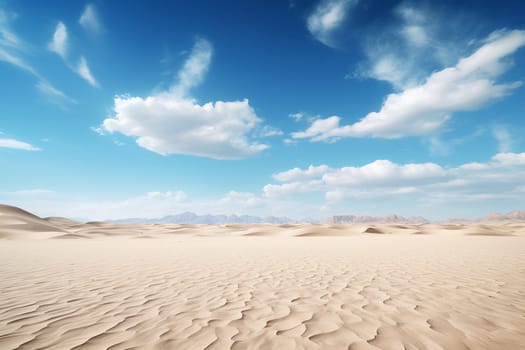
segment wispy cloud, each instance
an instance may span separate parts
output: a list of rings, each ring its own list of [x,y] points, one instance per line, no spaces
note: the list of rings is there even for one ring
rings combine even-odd
[[[201,84],[209,68],[213,52],[213,48],[210,42],[201,38],[202,39],[197,39],[188,58],[178,73],[178,83],[170,88],[171,92],[181,96],[186,96],[192,88]]]
[[[431,74],[423,84],[408,88],[401,92],[388,95],[379,112],[371,112],[355,124],[340,126],[341,118],[337,116],[315,120],[307,130],[293,133],[292,137],[298,139],[306,138],[315,141],[333,141],[343,137],[363,137],[398,138],[408,136],[417,136],[430,135],[439,131],[454,112],[477,110],[487,103],[501,98],[520,86],[522,82],[498,83],[497,80],[508,68],[507,58],[525,45],[525,30],[496,31],[484,40],[484,44],[469,56],[460,59],[456,65]]]
[[[0,148],[7,148],[20,150],[31,151],[40,151],[40,148],[34,146],[28,143],[14,139],[2,138],[0,138]]]
[[[262,151],[269,147],[251,139],[250,135],[257,131],[262,122],[246,99],[239,101],[217,101],[200,104],[190,96],[190,90],[202,82],[210,64],[213,50],[211,43],[201,38],[196,41],[190,54],[178,74],[178,81],[169,89],[147,97],[116,96],[114,100],[114,116],[106,119],[98,130],[111,133],[118,132],[128,136],[136,137],[138,145],[149,150],[163,155],[172,154],[186,154],[221,159],[236,159],[246,157]],[[267,132],[276,133],[274,129],[266,129]],[[265,132],[263,127],[258,134]]]
[[[460,32],[450,17],[445,18],[436,11],[422,5],[416,6],[403,1],[393,12],[393,18],[385,23],[377,30],[371,30],[363,35],[363,48],[367,59],[362,62],[354,75],[388,82],[397,90],[401,90],[421,84],[430,73],[442,67],[452,65],[459,57],[467,45],[464,38],[455,38],[450,41],[451,29],[444,34],[444,28],[454,27],[454,32]]]
[[[91,32],[95,33],[99,33],[101,30],[101,24],[99,19],[94,4],[87,4],[84,9],[79,19],[79,24],[85,29]]]
[[[77,103],[77,101],[66,95],[61,91],[56,88],[48,82],[44,80],[37,81],[36,87],[40,92],[50,98],[50,101],[55,103],[61,106],[64,106],[68,104],[73,104]]]
[[[59,21],[56,26],[52,39],[48,46],[49,50],[56,53],[64,59],[66,58],[68,47],[68,34],[66,26],[63,22]]]
[[[23,57],[28,45],[13,32],[9,26],[9,20],[10,16],[0,8],[0,60],[12,65],[34,76],[37,80],[36,86],[37,90],[51,98],[51,101],[63,105],[63,103],[74,103],[75,101],[50,83],[30,64]],[[59,49],[58,40],[55,48]]]
[[[67,28],[65,24],[60,21],[57,25],[51,41],[48,46],[50,51],[54,52],[62,58],[66,66],[81,77],[93,87],[99,87],[100,85],[92,74],[87,61],[84,56],[80,57],[77,65],[72,64],[68,58],[68,39]]]
[[[53,191],[45,189],[31,189],[27,190],[21,190],[5,192],[0,192],[0,195],[9,196],[13,196],[17,197],[18,196],[25,196],[32,197],[37,196],[46,195],[54,193]]]
[[[23,70],[37,77],[41,77],[40,76],[34,68],[26,62],[25,63],[24,59],[15,54],[11,53],[0,47],[0,60],[15,66],[18,68]]]
[[[15,66],[33,75],[38,76],[38,74],[35,69],[22,58],[23,53],[26,49],[27,45],[13,32],[10,26],[11,19],[17,16],[7,12],[0,8],[0,60]]]
[[[513,141],[513,139],[509,130],[506,126],[502,125],[494,125],[492,128],[492,133],[495,139],[497,140],[498,144],[498,148],[500,153],[504,153],[511,152]]]
[[[75,71],[85,80],[91,85],[94,87],[98,87],[99,85],[98,83],[92,74],[90,70],[86,59],[82,56],[80,59]]]
[[[11,18],[16,17],[0,8],[0,46],[6,46],[18,49],[21,49],[24,45],[21,39],[16,35],[13,32],[10,28],[10,24]]]
[[[343,24],[347,16],[349,9],[357,4],[359,0],[322,0],[310,15],[307,20],[307,27],[310,32],[317,40],[326,45],[332,47],[337,46],[332,36],[335,31]]]

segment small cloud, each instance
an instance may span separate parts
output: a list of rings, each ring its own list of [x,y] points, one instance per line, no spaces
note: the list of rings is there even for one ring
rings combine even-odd
[[[307,27],[311,34],[319,41],[327,46],[331,47],[335,46],[332,36],[333,32],[337,30],[345,21],[349,8],[356,5],[358,1],[356,0],[321,0],[319,4],[308,18],[307,21]]]
[[[65,103],[70,104],[74,104],[78,102],[71,98],[53,86],[48,82],[43,80],[39,80],[36,85],[37,89],[43,94],[51,98],[51,101],[56,103],[60,105],[64,105]]]
[[[0,141],[0,148],[7,148],[20,150],[33,151],[40,151],[40,149],[28,143],[21,141],[13,139],[9,139],[1,138]]]
[[[0,194],[4,195],[13,196],[37,196],[46,195],[54,193],[55,192],[50,190],[44,189],[31,189],[29,190],[20,190],[8,192],[0,192]]]
[[[95,8],[93,4],[87,4],[84,9],[79,19],[79,23],[84,29],[94,33],[99,33],[101,30],[101,25]]]
[[[101,127],[90,127],[91,130],[98,134],[102,136],[106,134],[103,128]]]
[[[303,113],[299,112],[297,113],[293,113],[288,115],[288,117],[289,117],[293,119],[297,122],[304,118],[306,116]]]
[[[90,70],[86,59],[82,56],[77,66],[76,71],[77,73],[91,85],[94,87],[99,87],[99,85],[95,78],[93,76]]]
[[[151,199],[166,200],[173,200],[177,202],[181,202],[187,199],[188,197],[185,192],[181,191],[179,191],[173,192],[169,191],[167,192],[149,192],[147,193],[147,197]]]
[[[257,134],[259,135],[258,136],[262,138],[267,137],[279,136],[284,134],[282,130],[266,125],[261,128],[261,129]]]
[[[497,140],[498,144],[498,151],[501,153],[506,153],[511,152],[513,141],[511,134],[509,130],[506,126],[502,125],[494,125],[492,128],[492,133],[495,139]]]
[[[54,52],[60,56],[65,59],[67,52],[67,44],[68,36],[67,29],[63,22],[59,21],[56,26],[55,31],[53,35],[52,41],[49,43],[48,47],[50,51]]]

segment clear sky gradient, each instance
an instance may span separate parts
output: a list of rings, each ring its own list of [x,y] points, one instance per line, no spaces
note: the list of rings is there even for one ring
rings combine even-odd
[[[190,210],[197,213],[270,215],[322,219],[335,214],[420,215],[435,220],[457,217],[475,218],[490,212],[525,210],[525,3],[519,1],[404,1],[357,0],[185,1],[0,1],[0,202],[23,207],[43,216],[57,215],[89,219],[158,217]]]

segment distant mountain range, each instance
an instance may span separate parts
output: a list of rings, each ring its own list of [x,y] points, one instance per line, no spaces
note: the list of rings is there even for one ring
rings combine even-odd
[[[179,214],[166,216],[159,218],[131,218],[115,220],[108,220],[109,222],[122,223],[134,223],[147,224],[160,223],[183,224],[256,224],[260,223],[279,224],[304,223],[319,223],[319,220],[308,218],[300,220],[293,219],[286,217],[281,217],[269,216],[265,217],[246,215],[199,215],[192,212],[186,212]],[[328,224],[421,224],[430,223],[430,221],[420,216],[412,217],[405,217],[397,215],[390,215],[378,217],[373,216],[339,215],[327,218],[324,222]],[[525,222],[525,211],[514,211],[506,214],[494,213],[478,219],[472,219],[454,218],[446,220],[443,222],[456,224],[467,223],[477,223],[492,222],[496,223],[507,222]]]
[[[505,214],[495,213],[489,214],[479,219],[472,220],[460,218],[456,218],[450,219],[446,222],[455,223],[488,223],[517,222],[525,222],[525,211],[513,211]]]
[[[287,217],[276,217],[272,216],[264,217],[245,215],[199,215],[192,212],[185,212],[180,214],[165,216],[161,218],[155,218],[151,219],[143,218],[134,218],[115,220],[110,220],[110,222],[121,223],[139,223],[143,224],[158,223],[187,224],[250,224],[265,223],[276,224],[299,223],[297,222],[306,223],[315,222],[315,220],[310,219],[306,219],[298,221]]]
[[[366,216],[344,215],[340,215],[336,216],[332,216],[325,221],[330,224],[354,224],[359,223],[368,224],[372,223],[383,224],[420,224],[429,223],[429,221],[422,217],[405,217],[397,215],[389,215],[381,217]]]

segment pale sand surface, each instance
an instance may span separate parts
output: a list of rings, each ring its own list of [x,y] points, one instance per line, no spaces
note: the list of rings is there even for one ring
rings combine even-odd
[[[523,224],[493,226],[403,225],[348,226],[340,225],[147,225],[81,224],[61,219],[46,220],[7,210],[0,210],[0,336],[0,349],[352,349],[525,349],[525,229]],[[385,234],[363,233],[370,227]]]

